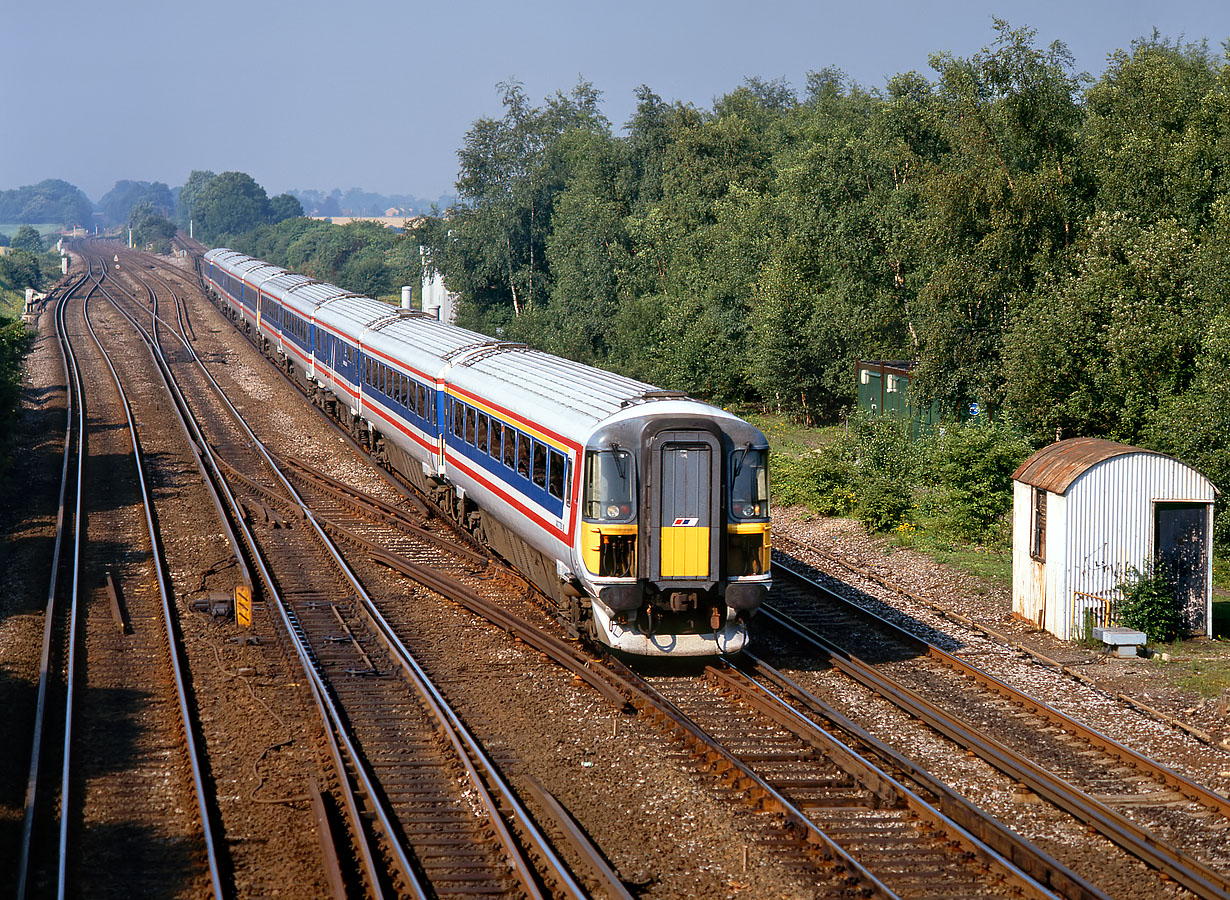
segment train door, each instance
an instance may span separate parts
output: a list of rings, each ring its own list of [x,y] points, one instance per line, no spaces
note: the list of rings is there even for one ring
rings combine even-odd
[[[720,525],[721,496],[719,492],[721,461],[719,444],[713,436],[703,432],[663,432],[651,442],[650,499],[650,573],[652,580],[664,586],[707,588],[717,581]]]

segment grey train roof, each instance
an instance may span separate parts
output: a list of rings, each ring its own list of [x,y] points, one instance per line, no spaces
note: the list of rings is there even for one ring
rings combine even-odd
[[[295,274],[231,250],[217,249],[205,253],[206,260],[215,260],[237,270],[271,276],[269,292],[285,302],[316,304],[315,316],[323,325],[355,335],[366,348],[399,360],[433,378],[443,377],[449,385],[485,398],[506,397],[511,407],[523,412],[530,410],[542,425],[575,437],[595,424],[658,391],[653,385],[442,322],[426,316],[399,313],[397,307]],[[722,410],[688,399],[694,409],[721,417],[729,415]]]

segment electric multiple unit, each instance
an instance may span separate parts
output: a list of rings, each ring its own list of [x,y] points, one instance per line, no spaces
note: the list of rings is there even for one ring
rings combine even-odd
[[[395,469],[542,589],[566,624],[617,649],[635,654],[691,656],[738,652],[747,641],[747,624],[770,587],[770,538],[766,441],[761,431],[724,410],[624,377],[439,322],[221,248],[204,255],[203,280],[238,326],[294,373],[317,403],[334,413]]]

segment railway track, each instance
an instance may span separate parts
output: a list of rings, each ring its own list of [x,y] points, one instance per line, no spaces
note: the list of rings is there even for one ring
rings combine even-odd
[[[840,713],[824,713],[807,691],[767,666],[739,671],[714,667],[698,678],[641,679],[612,661],[597,660],[549,629],[530,627],[508,611],[517,603],[494,602],[482,582],[491,577],[482,554],[446,549],[437,526],[411,504],[377,499],[325,475],[291,451],[270,459],[270,472],[279,471],[294,490],[289,492],[229,456],[252,441],[225,429],[200,443],[218,448],[244,517],[258,534],[301,531],[312,521],[337,541],[363,582],[379,583],[375,568],[397,571],[417,582],[410,592],[435,591],[516,635],[529,646],[567,667],[617,709],[635,710],[673,739],[722,798],[746,800],[761,816],[765,835],[784,865],[807,872],[817,885],[889,896],[924,896],[938,873],[968,880],[976,892],[1096,897],[1104,894],[1034,848],[1014,843],[1005,830],[870,733],[857,725],[839,726]],[[372,679],[395,665],[396,655],[380,644],[381,625],[355,630],[370,614],[344,586],[340,598],[300,597],[299,612],[286,620],[292,631],[301,630],[300,618],[319,617],[335,633],[307,655],[331,660],[327,668],[352,670],[348,677]],[[396,590],[377,600],[393,641],[416,642],[413,622],[402,616]],[[868,847],[874,828],[843,834],[839,825],[855,811],[890,834],[887,848]],[[929,869],[914,835],[941,835]],[[719,711],[741,708],[733,733]],[[843,809],[826,831],[815,824],[837,807]],[[903,844],[914,849],[914,863],[892,856]],[[828,744],[813,731],[820,720],[831,733]],[[746,740],[753,730],[766,737],[758,750]],[[776,698],[770,702],[754,693],[767,684]],[[298,493],[313,512],[307,518],[291,493]],[[815,792],[823,787],[835,791],[828,799]],[[847,767],[833,767],[831,756],[841,758]],[[566,831],[556,815],[553,832]],[[170,344],[167,355],[186,353]],[[535,800],[538,815],[547,802]],[[430,661],[430,644],[420,650]],[[847,749],[834,750],[833,738]]]
[[[367,859],[361,878],[367,891],[378,897],[386,890],[412,895],[581,896],[580,889],[490,761],[382,618],[371,597],[316,521],[315,515],[280,471],[233,406],[219,415],[217,387],[208,376],[187,386],[195,409],[216,411],[201,424],[203,448],[221,461],[239,514],[264,511],[259,527],[242,528],[251,540],[265,595],[280,617],[329,720],[329,729],[343,749],[341,767],[361,792],[363,805],[376,810],[377,849],[391,876]],[[177,351],[186,366],[198,367],[187,342],[179,335]],[[275,506],[288,510],[297,527],[275,511]],[[515,823],[515,838],[505,819]]]
[[[359,542],[373,556],[497,624],[574,672],[616,705],[635,708],[693,749],[698,766],[715,774],[722,794],[763,806],[767,798],[783,819],[772,844],[788,866],[843,870],[843,876],[884,897],[940,897],[962,886],[986,896],[1058,896],[1092,898],[1106,896],[985,816],[914,766],[910,772],[916,784],[925,786],[927,798],[797,714],[759,684],[731,670],[708,669],[701,678],[666,677],[642,679],[616,663],[604,665],[568,643],[515,616],[452,579],[440,575],[430,582],[421,569],[385,550],[385,539]],[[385,522],[390,512],[375,499],[350,488],[344,494],[349,515],[367,519],[374,528]],[[328,488],[334,480],[316,473],[309,476]],[[906,765],[900,758],[889,756],[899,770]]]
[[[61,497],[75,493],[71,563],[67,578],[59,578],[60,550],[55,553],[46,621],[44,661],[19,864],[18,895],[74,892],[87,883],[95,896],[164,896],[168,886],[198,895],[223,896],[220,854],[214,842],[205,763],[195,744],[190,695],[181,665],[168,585],[140,443],[115,362],[95,333],[89,310],[98,276],[92,271],[65,290],[55,306],[56,327],[78,410],[76,484],[62,488]],[[58,792],[46,776],[45,739],[60,735]],[[58,820],[58,840],[43,840],[52,822]],[[140,860],[136,878],[123,867]],[[47,696],[54,696],[60,715],[48,708]]]
[[[805,643],[808,655],[820,650],[837,669],[956,744],[964,752],[974,753],[1019,786],[1061,809],[1126,852],[1200,897],[1226,897],[1230,882],[1222,873],[1230,866],[1222,838],[1230,803],[1223,797],[1103,735],[941,649],[858,607],[778,561],[775,565],[775,596],[762,615]]]

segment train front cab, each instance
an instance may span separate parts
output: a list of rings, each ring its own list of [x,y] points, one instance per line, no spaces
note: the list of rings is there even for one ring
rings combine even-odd
[[[592,607],[600,638],[615,648],[638,654],[687,656],[739,651],[747,641],[747,623],[768,592],[770,540],[766,445],[761,433],[744,422],[697,417],[662,419],[645,417],[603,428],[588,444],[583,467],[580,538],[582,562],[597,598]]]

